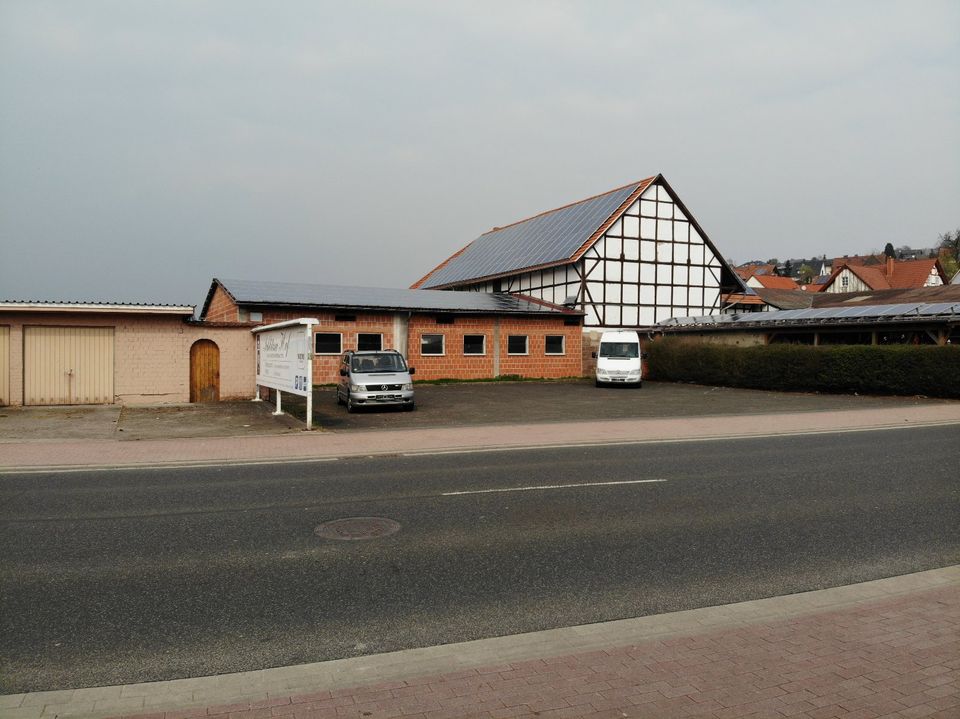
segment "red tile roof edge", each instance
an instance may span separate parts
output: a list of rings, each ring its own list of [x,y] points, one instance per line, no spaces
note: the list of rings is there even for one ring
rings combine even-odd
[[[444,260],[414,283],[408,289],[419,289],[430,277],[468,249],[476,240],[474,240],[469,243]],[[441,285],[438,289],[443,287]]]

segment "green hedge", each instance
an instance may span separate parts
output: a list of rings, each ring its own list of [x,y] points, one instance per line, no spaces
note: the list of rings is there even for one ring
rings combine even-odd
[[[814,391],[840,393],[919,395],[942,397],[960,397],[960,346],[912,346],[908,345],[860,346],[835,345],[818,347],[786,344],[746,347],[696,343],[668,337],[649,346],[648,375],[650,379],[783,391]]]

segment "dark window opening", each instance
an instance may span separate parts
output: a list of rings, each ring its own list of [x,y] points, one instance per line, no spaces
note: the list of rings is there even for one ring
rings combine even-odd
[[[336,314],[335,317],[335,321],[340,322],[356,322],[356,315],[340,314]]]
[[[545,339],[545,354],[552,355],[563,355],[565,352],[564,339],[564,335],[547,335]]]
[[[358,351],[379,351],[383,349],[382,344],[382,334],[368,333],[358,333],[357,347]]]
[[[463,355],[481,355],[485,354],[485,335],[464,335],[463,340]]]
[[[340,333],[315,333],[315,354],[340,354],[342,349]]]
[[[444,335],[440,334],[425,334],[421,336],[421,344],[420,355],[444,355]]]
[[[508,338],[508,354],[523,355],[528,354],[528,337],[524,335],[510,335]]]
[[[442,315],[437,315],[435,319],[436,319],[436,324],[450,325],[454,324],[454,316],[450,314],[444,314]]]

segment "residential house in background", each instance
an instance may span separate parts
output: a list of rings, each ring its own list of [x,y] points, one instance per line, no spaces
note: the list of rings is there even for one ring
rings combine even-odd
[[[750,287],[757,289],[800,290],[800,285],[793,279],[789,277],[783,277],[775,275],[768,275],[763,274],[751,276],[745,283]]]
[[[841,264],[836,266],[820,291],[832,293],[857,292],[869,290],[878,290],[941,286],[948,282],[944,269],[937,258],[904,261],[886,258],[883,265],[855,265]]]

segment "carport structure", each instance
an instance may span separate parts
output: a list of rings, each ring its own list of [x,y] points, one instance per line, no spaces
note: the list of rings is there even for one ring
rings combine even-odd
[[[960,343],[960,301],[831,307],[776,311],[738,315],[717,315],[697,317],[673,318],[661,324],[663,335],[698,336],[707,341],[753,344],[777,344],[782,343],[816,345],[841,344],[879,345],[890,344],[912,344],[943,345]]]

